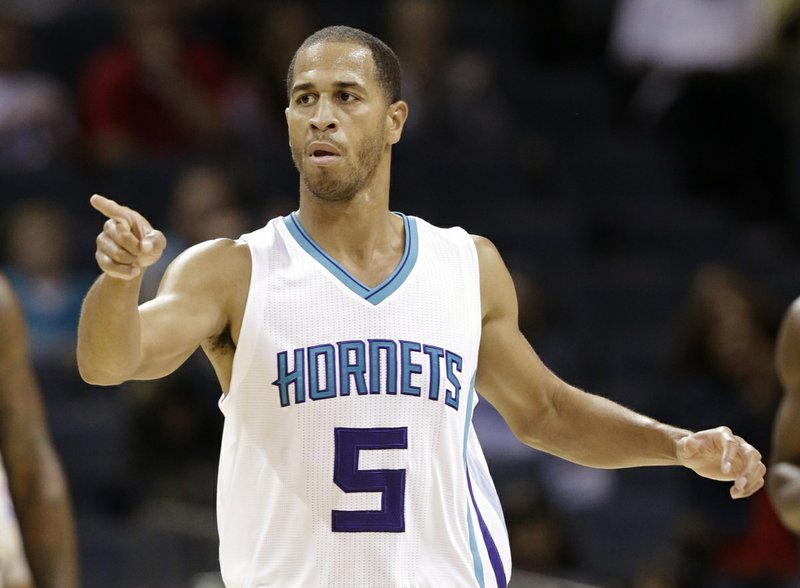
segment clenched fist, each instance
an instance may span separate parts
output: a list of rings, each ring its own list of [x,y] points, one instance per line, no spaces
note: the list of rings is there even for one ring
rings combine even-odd
[[[112,277],[127,280],[137,278],[144,269],[157,261],[161,255],[166,245],[166,240],[163,233],[153,228],[143,216],[134,210],[102,196],[95,194],[89,199],[92,206],[108,218],[96,240],[97,248],[95,256],[98,264],[102,271]]]

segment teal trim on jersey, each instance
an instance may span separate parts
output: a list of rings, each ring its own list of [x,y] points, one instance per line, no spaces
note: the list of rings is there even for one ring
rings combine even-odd
[[[296,212],[284,217],[285,225],[298,244],[349,289],[374,305],[379,304],[397,290],[404,282],[412,270],[417,260],[418,252],[418,234],[415,220],[401,213],[397,213],[403,220],[405,232],[405,240],[404,251],[400,261],[390,276],[380,284],[373,288],[368,287],[355,278],[344,268],[324,251],[305,231],[296,217]]]
[[[483,563],[478,550],[477,542],[471,515],[471,498],[469,492],[466,497],[468,505],[467,517],[470,547],[472,554],[475,574],[480,588],[485,588],[483,568]],[[473,410],[473,401],[475,390],[474,383],[475,385],[476,372],[472,378],[467,400],[463,447],[463,457],[465,469],[468,468],[467,461],[467,451],[470,427]]]
[[[483,496],[489,501],[498,517],[502,523],[507,535],[508,533],[501,503],[489,475],[480,466],[476,459],[470,455],[468,458],[468,465],[472,465],[469,470],[472,476],[471,479],[482,492]]]

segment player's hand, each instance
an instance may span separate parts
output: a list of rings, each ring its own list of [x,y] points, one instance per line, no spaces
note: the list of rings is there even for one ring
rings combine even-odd
[[[735,482],[729,491],[733,499],[750,496],[763,486],[766,467],[761,461],[762,456],[755,448],[740,437],[733,434],[729,428],[725,426],[698,432],[685,436],[677,442],[677,458],[680,464],[691,469],[703,477],[718,480]]]
[[[157,261],[161,255],[166,245],[166,239],[161,232],[153,228],[143,216],[134,210],[102,196],[95,194],[89,199],[92,206],[108,218],[96,240],[97,248],[95,257],[99,266],[103,272],[113,277],[125,280],[132,280],[141,274],[144,269]]]

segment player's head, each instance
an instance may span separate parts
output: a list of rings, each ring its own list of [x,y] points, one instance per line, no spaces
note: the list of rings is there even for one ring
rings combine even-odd
[[[373,192],[372,186],[388,193],[391,146],[399,141],[407,115],[407,105],[400,98],[400,82],[399,63],[391,49],[375,37],[357,29],[337,26],[323,29],[313,34],[304,41],[293,57],[287,82],[289,102],[286,112],[292,158],[301,176],[303,189],[315,197],[327,200],[348,200],[360,193]]]
[[[372,57],[374,65],[374,76],[382,88],[388,103],[392,103],[401,100],[401,70],[399,60],[393,50],[384,42],[371,34],[356,28],[338,25],[323,28],[308,36],[295,53],[290,63],[287,76],[287,93],[290,100],[294,82],[295,68],[298,56],[307,48],[320,43],[347,43],[360,46],[368,50]]]

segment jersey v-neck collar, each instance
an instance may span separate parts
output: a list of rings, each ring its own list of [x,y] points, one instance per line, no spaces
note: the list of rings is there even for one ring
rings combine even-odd
[[[343,267],[323,250],[303,228],[296,216],[296,211],[284,217],[285,225],[291,235],[302,248],[342,283],[357,295],[375,306],[387,298],[402,285],[412,270],[416,262],[418,253],[418,237],[415,219],[401,213],[397,213],[403,220],[405,232],[405,241],[403,254],[397,266],[388,278],[373,288],[367,286],[355,278]]]

